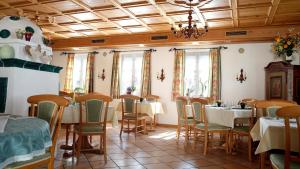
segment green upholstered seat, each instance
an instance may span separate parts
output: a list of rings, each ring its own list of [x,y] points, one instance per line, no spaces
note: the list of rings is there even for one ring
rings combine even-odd
[[[135,119],[136,117],[136,115],[133,113],[127,113],[125,114],[124,115],[124,119]],[[139,113],[137,114],[138,116],[138,118],[141,118],[149,116],[145,113]]]
[[[188,117],[187,122],[188,125],[193,125],[194,124],[194,120],[193,117]],[[180,119],[180,125],[184,125],[185,123],[185,119]]]
[[[278,117],[276,115],[276,111],[280,108],[282,107],[280,106],[269,106],[271,107],[267,107],[266,110],[268,116],[271,117]]]
[[[38,156],[35,156],[33,159],[25,161],[17,162],[11,164],[3,168],[6,169],[17,169],[22,167],[26,165],[29,165],[31,163],[36,163],[36,162],[45,160],[50,159],[51,155],[50,152],[47,151],[46,153]]]
[[[100,133],[104,132],[103,126],[98,124],[94,124],[96,125],[87,125],[89,126],[85,125],[82,125],[81,128],[81,132],[86,133]],[[75,131],[78,132],[79,132],[79,127],[77,124],[75,127]]]
[[[210,123],[208,123],[208,131],[221,130],[229,130],[232,128],[224,126],[216,124]],[[205,124],[203,123],[197,123],[195,127],[199,129],[203,129],[205,128]]]
[[[275,169],[284,169],[284,154],[271,154],[270,156],[270,160],[273,166],[277,168]],[[290,164],[290,169],[300,169],[300,163],[292,161]]]
[[[235,131],[240,132],[250,132],[250,127],[248,126],[236,126],[231,130]]]

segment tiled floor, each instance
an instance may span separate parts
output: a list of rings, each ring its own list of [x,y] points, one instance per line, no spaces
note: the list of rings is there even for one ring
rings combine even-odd
[[[95,169],[110,168],[133,169],[139,169],[143,168],[152,169],[172,169],[170,168],[179,169],[191,168],[208,169],[254,169],[258,168],[258,160],[251,162],[247,162],[247,154],[246,143],[242,152],[238,152],[236,155],[226,154],[225,150],[217,149],[209,149],[208,156],[203,156],[202,151],[203,153],[202,145],[197,145],[196,150],[192,150],[193,145],[188,145],[185,149],[182,138],[179,144],[176,143],[175,134],[175,129],[171,128],[167,128],[157,127],[155,132],[149,132],[148,135],[138,135],[135,141],[133,133],[128,136],[127,134],[123,134],[122,140],[119,136],[119,128],[108,128],[107,134],[108,136],[107,140],[108,146],[107,148],[108,152],[108,162],[105,164],[103,156],[89,153],[81,155],[77,164],[75,159],[70,158],[66,159],[62,158],[63,150],[58,150],[55,162],[55,168],[74,169]],[[62,131],[60,137],[59,144],[64,144],[64,131]],[[93,141],[95,145],[98,143],[98,139],[94,136]]]

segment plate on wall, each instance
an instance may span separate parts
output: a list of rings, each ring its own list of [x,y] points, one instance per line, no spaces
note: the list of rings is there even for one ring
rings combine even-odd
[[[5,29],[4,29],[0,31],[0,37],[4,38],[8,38],[10,35],[11,34],[9,30]]]

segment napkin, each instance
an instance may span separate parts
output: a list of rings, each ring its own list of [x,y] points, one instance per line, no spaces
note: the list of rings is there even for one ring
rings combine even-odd
[[[5,129],[7,122],[9,118],[9,116],[7,115],[1,115],[0,118],[0,133],[3,133]]]

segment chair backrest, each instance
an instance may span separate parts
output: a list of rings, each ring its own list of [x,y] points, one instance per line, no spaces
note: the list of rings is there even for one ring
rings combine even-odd
[[[267,116],[266,110],[269,106],[270,107],[276,106],[281,107],[294,106],[298,104],[295,104],[295,102],[288,101],[284,100],[263,100],[259,101],[256,101],[254,104],[255,112],[256,113],[252,115],[258,117]]]
[[[182,119],[186,120],[187,118],[186,107],[188,100],[187,98],[183,96],[178,96],[180,97],[176,97],[176,104],[178,116],[178,120],[180,120],[177,122],[180,122],[181,118]]]
[[[64,108],[65,107],[69,104],[68,100],[61,96],[54,95],[48,94],[44,94],[46,95],[38,95],[30,96],[27,100],[27,101],[31,106],[31,110],[30,115],[32,116],[36,115],[37,117],[47,121],[49,124],[50,128],[50,132],[52,140],[52,146],[50,149],[52,154],[54,152],[57,138],[60,130],[61,125],[62,115]],[[37,113],[35,113],[35,107],[37,107]]]
[[[140,97],[133,95],[120,95],[121,102],[122,106],[122,120],[125,114],[129,115],[127,114],[132,114],[132,115],[137,117],[137,104],[140,99]]]
[[[209,100],[201,98],[192,98],[190,101],[191,103],[193,115],[195,122],[201,122],[206,124],[207,123],[206,116],[205,106],[209,103]]]
[[[253,107],[255,103],[257,100],[258,99],[248,98],[244,98],[246,99],[242,99],[241,102],[246,103],[246,105],[251,106],[249,107]]]
[[[148,100],[146,101],[156,101],[156,102],[161,98],[159,96],[155,95],[148,95],[144,97]]]
[[[102,94],[96,93],[90,93],[88,94],[76,97],[76,103],[77,101],[80,105],[80,126],[85,125],[93,124],[97,124],[101,125],[104,129],[105,132],[106,126],[107,115],[109,104],[112,100],[112,98],[108,96]]]
[[[298,152],[300,152],[300,106],[287,106],[289,107],[284,107],[279,109],[276,113],[277,116],[280,117],[284,118],[285,126],[285,158],[284,163],[285,161],[284,168],[285,169],[290,169],[290,162],[295,160],[299,162],[300,160],[300,154],[297,155],[299,156],[291,156],[291,139],[295,141],[295,137],[292,138],[291,135],[290,119],[296,119],[297,132],[298,142]]]

